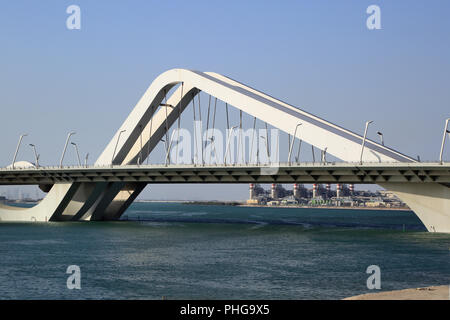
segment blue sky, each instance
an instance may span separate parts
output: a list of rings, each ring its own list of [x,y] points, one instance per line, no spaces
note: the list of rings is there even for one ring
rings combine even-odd
[[[366,119],[375,120],[368,137],[377,141],[376,131],[382,130],[387,145],[413,157],[420,155],[423,160],[434,160],[438,158],[444,122],[450,115],[450,25],[448,1],[363,1],[176,1],[19,1],[3,2],[0,6],[0,120],[0,167],[10,164],[20,133],[30,133],[18,158],[33,161],[33,154],[27,143],[37,144],[43,164],[57,164],[68,130],[77,130],[76,140],[82,153],[89,152],[91,160],[96,158],[155,77],[166,70],[177,67],[222,73],[362,135]],[[190,188],[175,186],[154,186],[143,191],[143,198],[163,198],[181,189],[186,198],[241,199],[247,196],[247,185],[236,186],[197,186]],[[67,30],[66,25],[66,9],[71,3],[81,7],[81,30]],[[367,30],[366,25],[366,9],[371,3],[381,7],[381,30]],[[67,158],[74,162],[73,150],[69,150]],[[445,157],[450,159],[450,146]]]

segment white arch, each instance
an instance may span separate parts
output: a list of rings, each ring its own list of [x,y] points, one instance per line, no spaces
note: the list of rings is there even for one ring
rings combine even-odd
[[[144,142],[151,138],[147,136],[150,117],[153,115],[152,108],[159,106],[164,97],[164,91],[167,92],[177,84],[183,83],[183,95],[180,86],[169,99],[169,104],[176,106],[183,100],[181,108],[185,107],[193,97],[192,92],[196,89],[207,93],[281,130],[293,135],[297,124],[302,122],[302,130],[297,133],[298,138],[323,150],[327,147],[327,152],[345,161],[356,162],[360,160],[360,154],[363,137],[359,135],[285,103],[240,83],[215,73],[205,73],[183,69],[172,69],[162,74],[154,80],[128,117],[116,133],[97,161],[97,165],[107,165],[111,163],[120,132],[122,132],[114,159],[114,163],[122,163],[125,159],[129,161],[135,158],[136,154],[141,152],[139,137],[142,131]],[[415,162],[413,158],[404,155],[397,151],[367,139],[365,145],[363,161],[368,162]],[[178,109],[163,107],[168,109],[166,114],[171,115],[172,122],[177,117]],[[165,119],[165,109],[161,109],[157,115],[160,121]],[[129,156],[130,152],[134,155]]]

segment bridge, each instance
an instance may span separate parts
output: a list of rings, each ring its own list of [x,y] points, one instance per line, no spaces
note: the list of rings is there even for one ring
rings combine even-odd
[[[445,185],[450,185],[450,166],[437,163],[394,163],[390,164],[382,163],[298,163],[294,164],[284,163],[278,163],[277,166],[269,165],[246,164],[222,165],[134,165],[112,166],[70,167],[65,168],[55,167],[45,167],[14,170],[8,169],[0,169],[0,185],[51,185],[63,183],[97,183],[102,182],[109,183],[113,182],[159,184],[176,183],[203,183],[207,184],[226,183],[275,183],[282,184],[301,183],[318,184],[322,183],[351,184],[408,183],[439,183]]]
[[[424,163],[367,138],[368,122],[363,136],[357,134],[217,73],[192,71],[183,69],[172,69],[156,78],[111,140],[93,166],[68,167],[63,167],[64,152],[59,167],[42,167],[38,165],[38,156],[35,164],[21,168],[14,160],[11,166],[0,170],[0,185],[32,184],[40,186],[48,195],[37,205],[27,209],[0,205],[0,221],[40,221],[117,220],[148,184],[168,183],[373,183],[392,191],[414,211],[430,232],[450,232],[450,165],[446,163]],[[180,144],[181,119],[190,105],[193,113],[194,157],[185,157],[177,151]],[[278,139],[269,139],[272,143],[269,149],[268,125],[288,135],[288,159],[284,163],[278,158]],[[218,100],[220,109],[225,112],[226,124],[225,153],[220,152],[221,141],[215,125]],[[196,129],[202,115],[200,97],[200,92],[209,95],[206,138]],[[248,154],[243,151],[243,114],[252,117],[251,150]],[[144,164],[160,143],[164,143],[164,165]],[[311,145],[314,163],[300,162],[300,147],[302,143]],[[231,138],[236,131],[239,142],[237,146],[239,163],[232,156]],[[228,110],[232,107],[239,112],[238,122],[233,127]],[[257,120],[265,125],[265,134],[259,136],[256,127]],[[315,148],[321,150],[320,161],[315,161]],[[330,155],[343,162],[327,160],[326,155]],[[296,141],[299,151],[292,150]],[[265,155],[268,160],[264,163],[260,160]]]

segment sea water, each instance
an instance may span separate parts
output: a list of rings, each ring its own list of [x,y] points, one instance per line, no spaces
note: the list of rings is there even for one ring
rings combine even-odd
[[[123,214],[122,221],[107,222],[0,223],[0,299],[339,299],[354,295],[379,291],[367,289],[367,268],[372,265],[380,266],[381,291],[435,285],[448,285],[450,281],[450,234],[428,233],[418,218],[411,211],[393,211],[345,209],[270,208],[203,205],[176,203],[135,203]],[[71,275],[65,272],[70,265],[80,266],[80,289],[68,289],[67,280]]]

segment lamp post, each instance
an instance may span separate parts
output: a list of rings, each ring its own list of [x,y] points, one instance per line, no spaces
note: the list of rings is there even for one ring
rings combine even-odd
[[[77,133],[75,132],[70,132],[67,137],[63,151],[60,161],[60,166],[62,169],[63,163],[63,161],[67,147],[69,141],[71,136]]]
[[[31,146],[34,152],[36,165],[36,168],[39,168],[39,155],[37,153],[36,148],[34,144],[29,144],[30,148]]]
[[[12,165],[12,169],[14,169],[16,158],[22,141],[23,137],[27,136],[29,134],[22,134],[19,139],[18,144],[16,148],[16,150],[14,154]]]
[[[88,167],[88,163],[87,165],[88,161],[89,153],[87,153],[85,157],[85,167]]]
[[[294,134],[291,145],[290,146],[288,158],[288,160],[289,166],[291,163],[291,156],[294,143],[296,135],[297,130],[300,125],[302,125],[302,123],[298,123],[295,128]]]
[[[367,135],[368,127],[373,121],[366,121],[365,130],[363,139],[361,149],[360,159],[360,163],[362,166],[362,161],[364,148]]]
[[[383,133],[378,131],[377,133],[380,137],[381,141],[381,143],[384,147],[384,138]]]
[[[119,141],[120,137],[123,132],[126,132],[126,130],[121,130],[118,135],[116,143],[112,157],[111,164],[112,166],[113,164],[116,151]]]
[[[440,153],[440,164],[443,164],[443,154],[446,137],[446,135],[448,132],[450,137],[450,131],[448,129],[448,123],[449,125],[450,118],[449,118],[447,119],[446,119],[444,131],[443,136],[441,148]]]
[[[78,163],[78,164],[81,168],[81,163],[79,153],[77,144],[73,142],[70,143],[74,146],[74,147],[76,151]]]

